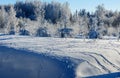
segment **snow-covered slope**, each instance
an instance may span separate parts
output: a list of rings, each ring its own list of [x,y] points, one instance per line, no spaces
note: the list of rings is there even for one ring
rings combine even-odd
[[[62,60],[57,59],[54,57],[50,57],[43,54],[39,54],[25,50],[17,50],[13,48],[9,48],[4,46],[0,46],[0,78],[75,78],[74,70],[74,66],[68,67],[69,66],[74,63],[71,62],[71,60],[64,58],[60,59]]]
[[[85,40],[85,41],[81,39],[72,39],[68,38],[64,39],[58,38],[46,38],[32,37],[14,36],[0,36],[0,45],[2,45],[18,49],[22,49],[29,50],[39,53],[43,53],[50,56],[65,57],[66,57],[70,58],[73,62],[77,64],[76,71],[76,78],[85,77],[96,75],[106,74],[116,72],[120,72],[120,42],[119,42],[116,40],[95,40],[97,41],[89,40]]]

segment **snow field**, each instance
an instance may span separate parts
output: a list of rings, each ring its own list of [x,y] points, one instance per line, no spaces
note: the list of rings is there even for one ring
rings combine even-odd
[[[33,37],[15,36],[0,36],[0,44],[6,46],[18,49],[24,49],[33,51],[39,53],[44,53],[52,56],[65,57],[70,57],[73,62],[77,63],[76,72],[76,78],[85,77],[89,76],[105,74],[109,73],[118,72],[120,71],[120,42],[119,42],[116,40],[90,40],[86,39],[85,41],[82,39],[64,38],[47,38]],[[74,60],[72,59],[73,57],[74,59]]]

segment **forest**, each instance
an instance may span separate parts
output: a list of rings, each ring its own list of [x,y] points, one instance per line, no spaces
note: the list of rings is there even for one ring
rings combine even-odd
[[[46,37],[68,37],[73,38],[77,37],[86,38],[92,38],[90,39],[96,38],[100,38],[100,39],[105,36],[111,36],[119,38],[120,36],[120,12],[118,11],[107,10],[104,6],[104,4],[101,4],[95,7],[96,8],[95,12],[89,12],[84,9],[76,10],[76,12],[72,13],[68,2],[62,3],[56,2],[58,1],[53,1],[49,3],[48,2],[44,2],[37,0],[33,0],[35,1],[18,1],[14,4],[6,5],[0,5],[0,33],[2,33],[12,35],[25,35],[29,36]]]

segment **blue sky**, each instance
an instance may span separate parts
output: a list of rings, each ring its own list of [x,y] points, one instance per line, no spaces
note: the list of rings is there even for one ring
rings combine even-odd
[[[94,12],[95,9],[97,5],[102,4],[104,4],[106,9],[112,10],[111,9],[115,11],[116,10],[120,11],[120,0],[54,0],[55,1],[61,2],[62,3],[67,1],[70,5],[71,11],[74,12],[75,12],[76,8],[78,10],[82,9],[86,9],[87,11]],[[12,4],[16,2],[16,0],[0,0],[0,4]],[[52,0],[40,0],[42,1],[49,2],[54,1]],[[18,0],[21,1],[25,1],[23,0]]]

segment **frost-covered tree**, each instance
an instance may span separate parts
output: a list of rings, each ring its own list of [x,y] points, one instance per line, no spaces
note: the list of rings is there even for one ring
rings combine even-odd
[[[88,34],[89,38],[94,39],[98,38],[98,32],[99,28],[97,24],[98,24],[98,21],[96,16],[91,16],[89,22],[90,22],[89,26],[90,25],[89,33]]]
[[[96,8],[95,15],[98,17],[99,21],[104,20],[105,19],[106,9],[105,10],[103,3],[102,5],[98,5]]]
[[[18,22],[16,16],[16,11],[14,10],[14,6],[11,5],[9,10],[8,13],[8,17],[6,18],[8,18],[7,22],[8,20],[7,25],[7,30],[9,34],[14,34],[18,32],[17,30],[17,26]]]
[[[1,31],[3,32],[5,31],[2,31],[3,30],[5,29],[5,25],[7,16],[7,12],[6,14],[5,10],[3,5],[0,10],[0,27]]]
[[[118,37],[118,41],[120,37],[120,13],[119,16],[116,18],[115,19],[113,22],[114,28],[115,26],[117,31],[118,35],[117,33]]]
[[[44,6],[45,14],[45,19],[52,22],[53,23],[58,23],[56,22],[60,19],[61,15],[61,4],[57,2],[53,1],[50,3],[45,3],[45,8]]]
[[[28,35],[35,36],[47,36],[58,37],[60,36],[60,32],[58,30],[65,28],[71,29],[74,31],[70,34],[72,34],[72,37],[76,37],[77,35],[81,35],[85,38],[90,35],[88,34],[93,30],[97,32],[99,36],[97,37],[101,38],[106,35],[118,36],[119,39],[120,35],[120,23],[119,18],[120,20],[120,14],[118,11],[114,11],[105,9],[104,5],[98,5],[95,11],[91,13],[86,11],[85,9],[81,9],[81,10],[74,12],[76,13],[71,13],[71,11],[68,2],[62,3],[56,2],[58,1],[53,1],[49,3],[40,1],[41,0],[29,0],[25,1],[18,1],[14,4],[12,5],[8,5],[0,6],[0,31],[1,33],[12,34]]]
[[[107,12],[106,9],[105,10],[103,3],[102,5],[98,5],[96,8],[95,14],[94,12],[95,17],[97,17],[98,24],[97,25],[99,26],[101,22],[105,22],[103,23],[105,26],[106,13]]]
[[[35,13],[34,9],[35,11],[34,1],[29,1],[21,2],[23,1],[19,1],[15,3],[17,4],[14,5],[16,12],[17,12],[16,17],[21,18],[19,17],[28,18],[32,20],[35,20],[36,18]],[[37,4],[36,3],[36,5],[37,5]]]
[[[62,4],[62,8],[61,17],[62,19],[69,20],[70,18],[70,16],[71,12],[69,7],[69,3],[65,2],[67,3]]]
[[[29,31],[26,29],[27,25],[27,23],[25,19],[21,17],[18,21],[18,23],[17,28],[19,32],[17,33],[20,35],[30,35],[30,31]]]

